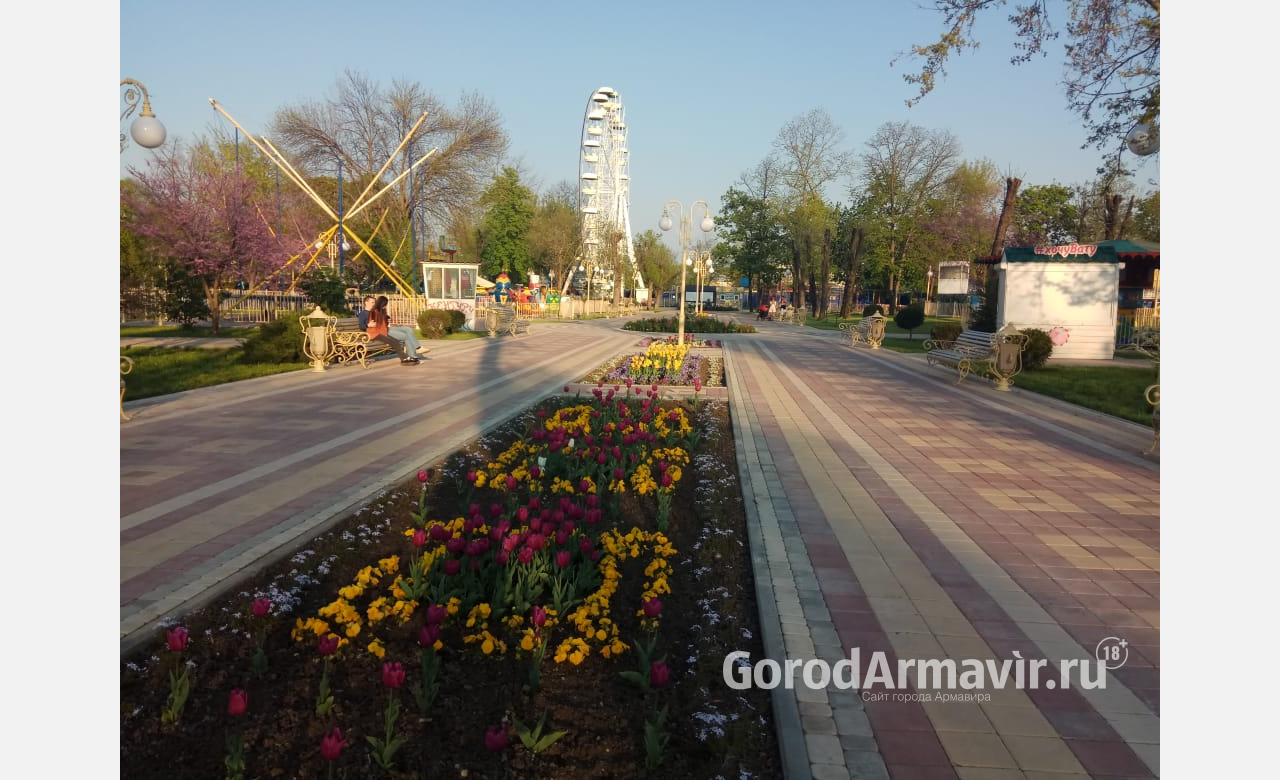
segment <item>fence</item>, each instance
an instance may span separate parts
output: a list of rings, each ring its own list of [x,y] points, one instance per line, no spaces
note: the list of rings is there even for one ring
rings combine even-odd
[[[1116,332],[1116,345],[1120,346],[1134,343],[1134,332],[1141,328],[1150,328],[1159,329],[1160,317],[1158,312],[1154,310],[1137,310],[1133,316],[1122,315],[1118,317]]]

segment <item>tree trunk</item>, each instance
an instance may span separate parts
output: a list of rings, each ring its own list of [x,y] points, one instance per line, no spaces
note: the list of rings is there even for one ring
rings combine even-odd
[[[207,304],[210,312],[210,316],[213,335],[219,334],[220,320],[220,302],[218,292],[218,287],[216,281],[212,283],[207,279],[202,279],[201,281]]]
[[[1136,200],[1136,196],[1131,195],[1125,210],[1124,216],[1120,222],[1117,232],[1116,238],[1121,239],[1125,237],[1129,226]]]
[[[802,275],[801,254],[799,244],[792,239],[792,263],[793,281],[792,300],[791,305],[794,307],[803,307],[804,285],[804,280]]]
[[[829,303],[830,285],[831,231],[828,227],[824,232],[822,252],[820,292],[818,298],[818,310],[817,315],[820,319],[825,318]]]
[[[1004,244],[1004,240],[1014,213],[1014,208],[1018,190],[1022,182],[1019,178],[1008,177],[1006,181],[1006,192],[1000,216],[998,221],[989,256],[995,257],[1001,254]]]
[[[1119,212],[1122,200],[1122,196],[1118,194],[1112,194],[1108,193],[1103,197],[1104,213],[1104,240],[1113,240],[1117,237],[1117,233],[1119,225]]]
[[[865,231],[860,227],[851,229],[850,234],[848,260],[846,266],[846,280],[845,293],[841,304],[840,315],[841,319],[848,319],[851,315],[852,307],[856,299],[856,277],[859,264],[861,244]]]

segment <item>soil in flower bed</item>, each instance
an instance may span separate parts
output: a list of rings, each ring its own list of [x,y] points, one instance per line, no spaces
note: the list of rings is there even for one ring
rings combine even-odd
[[[336,707],[326,718],[315,713],[321,666],[315,640],[290,637],[297,620],[313,616],[366,567],[394,554],[407,561],[414,552],[405,535],[421,493],[416,480],[389,491],[305,547],[204,609],[171,622],[190,631],[190,643],[181,654],[168,651],[163,629],[147,647],[121,660],[121,778],[225,778],[226,739],[231,727],[242,729],[247,778],[263,778],[359,777],[484,778],[767,778],[781,776],[768,691],[728,689],[721,676],[724,657],[735,649],[762,655],[744,515],[727,404],[705,400],[695,406],[683,403],[698,438],[673,496],[666,535],[674,549],[654,656],[670,665],[671,685],[646,692],[619,674],[638,667],[634,649],[608,660],[594,651],[577,666],[545,656],[539,689],[527,689],[529,661],[514,652],[488,657],[449,634],[439,654],[442,664],[439,695],[426,716],[420,715],[406,684],[401,690],[397,734],[405,739],[389,771],[374,764],[367,737],[381,737],[388,690],[382,683],[382,661],[401,660],[411,684],[419,673],[416,644],[406,637],[388,642],[385,660],[368,653],[362,635],[336,655],[329,674]],[[438,464],[426,490],[429,517],[447,519],[467,513],[465,474],[489,463],[536,420],[532,408],[508,425]],[[612,614],[628,644],[641,635],[639,604],[646,557],[625,560]],[[517,720],[531,729],[545,716],[544,734],[563,730],[565,735],[536,755],[525,748],[509,724],[510,747],[497,753],[486,750],[485,731]],[[189,669],[191,690],[178,726],[160,724],[169,691],[169,671],[178,661]],[[656,528],[651,501],[630,493],[622,499],[618,530]],[[645,725],[665,705],[668,740],[660,766],[646,770]],[[321,737],[337,725],[348,744],[332,765],[320,756]],[[247,712],[235,718],[227,714],[229,692],[238,688],[248,691]],[[260,640],[269,663],[264,675],[253,677],[251,659]],[[251,603],[262,596],[272,601],[270,615],[254,617]],[[574,402],[559,397],[539,406],[549,411]],[[408,623],[415,633],[422,619]]]

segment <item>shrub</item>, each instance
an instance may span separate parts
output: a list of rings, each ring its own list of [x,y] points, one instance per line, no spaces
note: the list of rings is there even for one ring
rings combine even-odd
[[[449,309],[448,312],[450,316],[450,322],[449,333],[455,333],[461,331],[465,326],[466,320],[466,316],[461,310]]]
[[[190,328],[199,320],[208,319],[211,315],[200,278],[189,273],[183,265],[174,263],[165,279],[164,292],[164,310],[167,317],[178,322],[184,328]]]
[[[756,333],[756,329],[753,325],[736,323],[730,320],[724,320],[714,317],[702,317],[686,316],[684,333]],[[631,320],[623,325],[621,329],[645,332],[657,332],[674,333],[678,332],[678,319],[674,317],[646,318]]]
[[[457,314],[463,317],[465,323],[465,316],[460,312],[453,312],[448,310],[434,309],[427,309],[418,314],[418,328],[425,339],[440,339],[452,331],[453,314]]]
[[[297,312],[281,312],[273,322],[261,326],[249,336],[245,343],[241,360],[245,363],[263,363],[268,364],[299,363],[308,361],[302,349],[304,336],[300,326]]]
[[[1042,368],[1051,355],[1053,348],[1052,342],[1047,332],[1043,330],[1034,328],[1029,328],[1021,331],[1029,336],[1028,340],[1022,354],[1023,370],[1036,370]]]
[[[925,314],[923,304],[919,303],[914,303],[898,310],[894,317],[894,320],[898,327],[908,331],[912,336],[915,329],[921,326],[925,319]]]
[[[930,332],[931,339],[938,341],[955,341],[959,336],[963,329],[961,324],[957,322],[940,322],[934,324]]]
[[[325,267],[317,267],[303,277],[298,285],[312,302],[329,312],[342,312],[336,316],[346,317],[351,315],[346,302],[346,285],[335,270]]]
[[[863,318],[872,316],[876,314],[884,315],[884,310],[882,306],[878,304],[869,304],[863,308],[862,314]]]

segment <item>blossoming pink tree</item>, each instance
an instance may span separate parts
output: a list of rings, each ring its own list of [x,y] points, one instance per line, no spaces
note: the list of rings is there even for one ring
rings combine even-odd
[[[122,190],[122,197],[132,213],[132,229],[150,243],[158,255],[179,261],[193,277],[199,277],[210,312],[214,332],[218,332],[221,316],[219,291],[233,286],[251,266],[276,270],[289,259],[284,239],[275,234],[265,215],[276,213],[276,203],[264,204],[259,183],[233,161],[204,145],[187,152],[177,147],[167,147],[157,152],[144,170],[130,169],[139,186]]]

